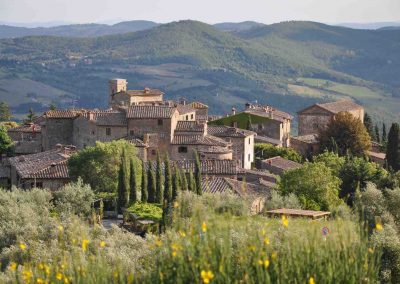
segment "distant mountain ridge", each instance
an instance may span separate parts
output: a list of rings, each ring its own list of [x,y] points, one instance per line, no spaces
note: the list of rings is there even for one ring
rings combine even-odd
[[[54,103],[61,107],[107,107],[107,79],[114,77],[127,78],[130,89],[139,89],[146,86],[163,90],[169,98],[185,97],[190,100],[200,100],[209,105],[211,113],[225,114],[234,106],[239,109],[247,101],[269,104],[295,115],[296,111],[312,103],[328,101],[349,97],[364,105],[376,121],[400,119],[400,56],[398,49],[400,38],[400,30],[357,30],[311,22],[292,21],[225,32],[214,26],[195,21],[179,21],[136,32],[84,38],[33,36],[0,40],[0,99],[8,102],[15,112],[25,113],[30,105],[39,110],[47,104]]]

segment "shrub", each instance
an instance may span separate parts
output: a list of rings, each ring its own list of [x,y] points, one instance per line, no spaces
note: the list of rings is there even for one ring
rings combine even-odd
[[[158,204],[143,203],[137,202],[130,206],[127,210],[127,211],[136,215],[141,219],[148,219],[156,221],[160,221],[162,218],[162,206]]]
[[[259,159],[266,159],[278,156],[280,156],[283,158],[297,162],[302,162],[302,158],[300,154],[293,149],[291,148],[278,147],[270,144],[262,143],[256,143],[254,147],[255,157]]]
[[[300,202],[294,193],[290,193],[290,194],[286,196],[280,195],[279,191],[273,190],[272,190],[270,199],[265,202],[265,205],[264,210],[269,210],[281,208],[297,209],[301,209],[302,208]]]

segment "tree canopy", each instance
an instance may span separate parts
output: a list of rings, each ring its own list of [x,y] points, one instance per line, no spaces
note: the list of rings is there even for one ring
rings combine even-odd
[[[400,128],[399,124],[395,123],[393,123],[390,129],[388,136],[386,152],[386,157],[388,165],[391,169],[395,171],[399,171],[400,169]]]
[[[321,145],[321,149],[324,150],[337,151],[339,155],[343,156],[349,153],[356,156],[364,156],[371,146],[371,139],[365,127],[361,121],[348,112],[340,112],[334,116],[328,124],[326,128],[320,129],[319,138]]]
[[[6,126],[2,125],[0,125],[0,154],[10,154],[12,151],[13,147],[13,143],[12,139],[8,135]]]

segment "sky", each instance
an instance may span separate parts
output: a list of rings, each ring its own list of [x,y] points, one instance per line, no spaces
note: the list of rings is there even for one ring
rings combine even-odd
[[[161,23],[188,19],[197,20],[211,24],[222,22],[237,22],[250,20],[268,24],[290,20],[309,20],[327,23],[362,23],[400,21],[400,0],[201,0],[195,1],[189,0],[62,0],[0,0],[0,22],[19,23],[44,23],[48,22],[67,23],[110,23],[128,20],[149,20]]]

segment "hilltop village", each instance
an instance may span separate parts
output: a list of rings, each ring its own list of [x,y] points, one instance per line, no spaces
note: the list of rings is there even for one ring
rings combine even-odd
[[[239,194],[244,194],[242,189],[246,188],[246,195],[251,193],[256,196],[253,210],[261,210],[263,198],[275,184],[278,176],[286,170],[301,167],[301,164],[277,156],[255,163],[254,144],[258,142],[271,144],[280,147],[292,147],[305,157],[319,151],[317,136],[318,131],[326,125],[334,115],[340,112],[348,112],[362,121],[364,116],[364,108],[349,100],[313,105],[298,112],[299,135],[291,138],[291,126],[292,116],[271,106],[246,103],[243,110],[232,109],[232,113],[223,117],[209,115],[208,106],[200,102],[188,102],[183,99],[176,101],[165,100],[163,91],[154,89],[128,90],[126,79],[113,79],[109,81],[108,110],[90,109],[56,109],[47,111],[32,122],[8,130],[8,134],[14,140],[16,156],[2,161],[1,178],[3,185],[20,187],[26,189],[36,187],[56,190],[70,181],[67,162],[72,154],[86,147],[95,145],[96,141],[107,142],[123,139],[136,146],[138,156],[145,162],[155,160],[157,153],[168,154],[178,167],[187,172],[194,167],[194,150],[199,154],[203,176],[203,191],[216,192],[231,190]],[[375,152],[375,161],[383,163],[384,157]]]

